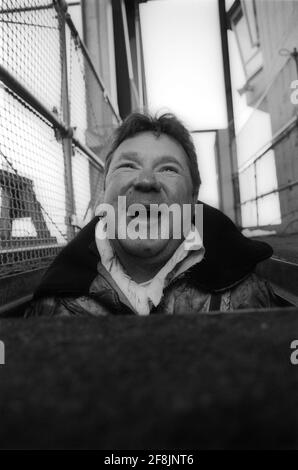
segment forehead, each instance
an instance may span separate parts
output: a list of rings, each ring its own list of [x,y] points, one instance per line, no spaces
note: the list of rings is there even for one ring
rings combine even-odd
[[[122,158],[125,153],[126,158],[130,153],[135,156],[142,158],[156,159],[167,156],[177,159],[181,163],[187,164],[187,157],[185,152],[181,145],[176,140],[165,134],[162,134],[157,137],[151,132],[143,132],[137,134],[134,136],[123,141],[115,151],[113,157],[113,162],[115,162]]]

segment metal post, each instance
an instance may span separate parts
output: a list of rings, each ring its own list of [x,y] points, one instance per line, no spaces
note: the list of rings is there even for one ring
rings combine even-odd
[[[228,122],[229,140],[229,145],[231,165],[232,179],[234,202],[235,223],[239,228],[241,225],[240,196],[239,187],[239,178],[236,158],[235,157],[233,146],[233,141],[235,141],[234,112],[233,114],[232,86],[231,82],[230,65],[227,33],[227,24],[225,6],[225,2],[221,0],[218,0],[218,7],[220,23],[222,50],[226,96]]]
[[[66,38],[66,23],[67,3],[63,0],[57,0],[53,2],[58,15],[60,42],[61,64],[61,85],[62,107],[63,119],[67,127],[70,127],[70,109],[68,83],[67,61]],[[65,168],[66,202],[66,213],[67,235],[67,239],[70,240],[75,236],[75,229],[72,224],[72,220],[75,215],[75,206],[73,182],[72,171],[72,138],[68,135],[63,135],[62,137]]]
[[[296,67],[297,75],[298,78],[298,52],[296,48],[296,46],[293,50],[292,54],[291,52],[291,57],[294,59]]]
[[[257,172],[256,163],[255,161],[253,166],[254,170],[254,175],[255,189],[255,193],[256,201],[255,199],[256,205],[256,212],[257,222],[257,226],[259,226],[259,215],[258,198],[258,193],[257,176]]]

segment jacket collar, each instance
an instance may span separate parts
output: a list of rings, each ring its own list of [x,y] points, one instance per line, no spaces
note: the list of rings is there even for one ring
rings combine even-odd
[[[185,275],[190,283],[200,288],[213,292],[224,290],[238,283],[252,271],[258,263],[270,257],[273,252],[272,248],[266,243],[249,239],[242,235],[231,220],[220,211],[206,204],[203,204],[204,232],[203,241],[205,249],[205,256],[203,260],[189,269]],[[34,298],[52,295],[72,295],[76,296],[88,295],[90,286],[98,273],[97,266],[100,260],[95,241],[95,227],[99,218],[95,216],[59,254],[47,271],[35,293]]]

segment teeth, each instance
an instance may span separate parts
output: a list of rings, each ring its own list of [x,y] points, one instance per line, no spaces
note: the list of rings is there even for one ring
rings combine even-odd
[[[133,214],[135,215],[130,215],[130,216],[127,214],[129,217],[134,219],[135,218],[140,217],[140,216],[144,218],[145,217],[148,219],[159,219],[161,218],[161,214],[160,212],[156,213],[155,212],[151,213],[150,208],[149,206],[144,206],[146,210],[146,214],[144,211],[137,211]]]

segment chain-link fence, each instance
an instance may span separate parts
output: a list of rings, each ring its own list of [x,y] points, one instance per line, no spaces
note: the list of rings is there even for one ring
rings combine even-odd
[[[95,68],[66,8],[65,1],[35,0],[0,0],[0,278],[38,268],[47,266],[58,252],[76,233],[76,227],[82,227],[93,216],[102,186],[102,162],[98,156],[106,139],[120,120],[103,83]]]

